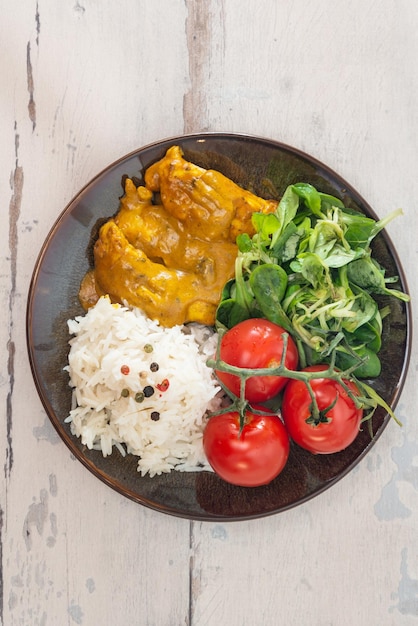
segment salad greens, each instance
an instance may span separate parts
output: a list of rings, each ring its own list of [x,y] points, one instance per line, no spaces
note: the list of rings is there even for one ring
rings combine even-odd
[[[297,344],[301,366],[332,362],[341,369],[352,369],[356,377],[363,378],[377,377],[380,373],[381,366],[378,354],[381,346],[382,320],[390,312],[388,307],[379,308],[375,295],[389,295],[404,301],[409,301],[408,295],[390,286],[398,277],[385,277],[385,271],[372,256],[371,242],[391,220],[403,212],[400,208],[381,220],[377,221],[345,206],[338,198],[320,192],[308,183],[297,183],[287,187],[274,213],[268,214],[255,213],[252,218],[256,233],[253,237],[243,233],[237,238],[238,252],[235,267],[235,277],[225,285],[217,312],[216,323],[218,329],[228,329],[248,318],[263,317],[283,327],[293,338]]]

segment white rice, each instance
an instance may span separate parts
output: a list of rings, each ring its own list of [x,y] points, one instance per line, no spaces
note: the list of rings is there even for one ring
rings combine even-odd
[[[175,469],[182,471],[210,470],[203,451],[202,440],[206,413],[219,407],[221,403],[220,390],[206,361],[216,350],[216,335],[206,328],[196,325],[185,327],[166,328],[149,319],[139,310],[111,304],[108,298],[104,297],[84,315],[67,322],[71,335],[67,370],[70,377],[70,385],[73,389],[73,407],[65,422],[70,422],[71,431],[87,448],[100,450],[104,456],[110,455],[115,446],[123,456],[127,453],[138,456],[138,472],[152,476]],[[153,388],[154,394],[139,401],[145,387]],[[165,391],[157,389],[166,379],[170,385]],[[152,363],[158,364],[158,370],[154,372],[149,369]],[[152,346],[152,352],[144,351],[144,346]]]

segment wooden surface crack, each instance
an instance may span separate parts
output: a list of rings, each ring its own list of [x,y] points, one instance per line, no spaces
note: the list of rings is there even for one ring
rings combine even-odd
[[[191,0],[185,0],[187,9],[186,34],[189,64],[189,71],[190,89],[184,94],[183,103],[184,133],[203,132],[210,130],[209,111],[207,96],[209,91],[210,83],[214,81],[213,68],[219,59],[213,57],[214,52],[219,51],[222,57],[223,51],[223,41],[213,41],[215,32],[219,32],[219,28],[216,28],[218,19],[222,25],[223,13],[223,3],[214,3],[220,11],[217,15],[212,8],[211,2],[195,2]],[[224,34],[221,29],[222,35],[221,39],[223,40]]]
[[[194,556],[194,522],[191,520],[189,523],[189,549],[190,553],[189,562],[189,605],[187,626],[193,626],[194,602],[194,567],[195,563]]]
[[[35,18],[36,30],[36,43],[38,47],[39,45],[39,40],[41,23],[40,19],[39,6],[37,1],[36,6]]]
[[[29,118],[32,123],[32,129],[34,132],[36,125],[36,106],[34,98],[34,86],[33,73],[31,59],[31,50],[30,41],[27,44],[27,86],[29,94],[28,110],[29,114]]]
[[[212,130],[213,122],[211,118],[211,102],[207,95],[214,91],[219,94],[222,90],[222,68],[225,49],[225,33],[224,26],[225,18],[223,1],[207,2],[195,2],[191,0],[185,0],[187,11],[186,32],[189,66],[189,74],[190,88],[185,94],[183,100],[183,108],[184,130],[186,134],[197,132],[206,132]]]
[[[185,93],[183,103],[184,132],[187,133],[207,130],[207,113],[205,83],[205,65],[207,61],[211,37],[209,7],[208,2],[195,2],[191,0],[185,0],[188,13],[186,21],[186,33],[189,63],[189,69],[190,89]]]
[[[3,573],[4,569],[3,556],[3,533],[4,515],[3,510],[0,506],[0,624],[4,623],[3,619],[4,613],[4,586]]]
[[[16,293],[17,257],[18,235],[18,224],[21,206],[24,178],[23,169],[19,164],[18,156],[19,146],[19,135],[17,132],[17,125],[15,122],[15,167],[10,180],[12,194],[9,205],[9,240],[10,262],[10,287],[8,307],[9,308],[8,339],[7,345],[8,353],[7,369],[8,369],[9,386],[6,403],[6,413],[7,443],[5,467],[5,473],[6,479],[10,474],[13,463],[12,432],[12,402],[14,387],[15,344],[13,340],[13,317]]]

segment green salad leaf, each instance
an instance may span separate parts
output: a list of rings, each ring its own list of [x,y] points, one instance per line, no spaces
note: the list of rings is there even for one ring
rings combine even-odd
[[[293,337],[298,347],[301,366],[331,361],[344,370],[351,369],[359,379],[379,376],[381,367],[378,354],[381,347],[382,321],[388,310],[379,306],[376,295],[392,296],[405,302],[409,301],[409,295],[390,285],[399,279],[395,276],[386,278],[385,271],[372,256],[371,242],[390,221],[403,212],[399,209],[378,221],[344,205],[341,200],[331,195],[322,193],[310,184],[301,182],[287,187],[275,211],[269,214],[255,213],[252,217],[256,235],[241,234],[237,239],[238,253],[235,268],[235,277],[226,284],[217,312],[216,322],[218,329],[227,329],[248,318],[263,317],[283,327]]]

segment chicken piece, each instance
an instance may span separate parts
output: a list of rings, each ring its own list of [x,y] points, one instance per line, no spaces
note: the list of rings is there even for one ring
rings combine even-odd
[[[172,146],[162,159],[149,167],[145,174],[145,184],[149,190],[160,193],[162,203],[169,213],[187,227],[190,234],[208,241],[225,240],[235,242],[238,234],[245,232],[252,236],[254,232],[251,217],[254,212],[270,213],[274,211],[277,205],[276,201],[263,199],[243,189],[221,173],[214,170],[207,170],[185,160],[179,146]]]
[[[119,212],[101,228],[94,249],[94,269],[83,278],[79,294],[80,301],[86,309],[93,305],[101,295],[108,295],[112,301],[139,307],[151,318],[168,327],[189,322],[213,325],[217,308],[225,283],[234,276],[235,262],[238,250],[235,241],[240,232],[254,233],[250,216],[256,211],[271,212],[276,208],[277,202],[264,200],[242,189],[218,172],[201,168],[184,160],[180,148],[175,146],[168,150],[165,157],[145,172],[145,186],[136,187],[129,177],[125,183],[125,193],[120,202]],[[159,191],[161,204],[153,204],[158,197],[153,193]]]
[[[157,263],[161,263],[167,267],[198,274],[203,287],[218,283],[224,283],[233,276],[235,259],[237,252],[237,246],[231,242],[225,241],[209,242],[190,235],[188,227],[174,217],[161,205],[153,205],[152,200],[152,193],[144,187],[136,187],[131,180],[127,179],[125,185],[125,194],[120,203],[120,209],[116,217],[115,222],[129,242],[135,247],[142,250],[149,259]]]
[[[134,247],[127,239],[114,221],[110,220],[101,228],[99,237],[95,246],[95,265],[94,274],[98,296],[107,294],[113,302],[126,302],[143,310],[150,318],[159,320],[162,325],[168,327],[192,321],[207,325],[213,325],[216,311],[224,281],[224,276],[215,276],[213,281],[208,281],[204,268],[201,273],[197,267],[195,272],[185,272],[178,269],[167,267],[163,264],[150,260],[143,250]]]

